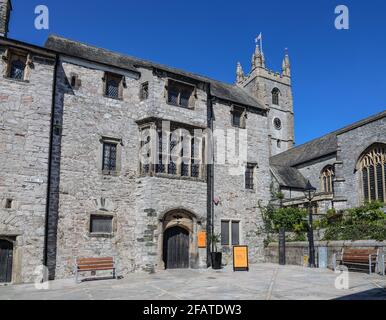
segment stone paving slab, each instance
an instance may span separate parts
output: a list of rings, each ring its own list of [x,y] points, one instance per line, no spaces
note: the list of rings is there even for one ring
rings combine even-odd
[[[230,267],[217,271],[211,269],[203,270],[167,270],[152,274],[138,274],[134,273],[121,280],[109,280],[87,281],[77,284],[72,279],[58,280],[50,282],[48,290],[37,290],[33,284],[0,286],[0,300],[138,300],[142,299],[147,300],[318,300],[343,299],[365,300],[369,299],[386,300],[386,277],[349,272],[349,290],[340,290],[335,288],[335,281],[338,275],[328,269],[311,269],[295,266],[280,266],[273,264],[252,265],[249,272],[234,272]]]

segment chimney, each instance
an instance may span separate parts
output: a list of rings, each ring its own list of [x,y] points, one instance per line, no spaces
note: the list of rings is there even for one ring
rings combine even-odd
[[[10,13],[12,9],[12,7],[11,0],[0,0],[0,37],[7,37],[8,31],[9,22],[10,18]]]

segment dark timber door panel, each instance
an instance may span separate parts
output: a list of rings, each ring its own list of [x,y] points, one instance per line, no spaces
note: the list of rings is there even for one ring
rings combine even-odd
[[[189,268],[189,232],[184,229],[180,227],[174,227],[166,230],[164,234],[164,239],[163,256],[166,268],[169,269],[185,268]]]
[[[12,271],[13,251],[13,245],[10,241],[0,240],[0,283],[7,283],[12,281]]]

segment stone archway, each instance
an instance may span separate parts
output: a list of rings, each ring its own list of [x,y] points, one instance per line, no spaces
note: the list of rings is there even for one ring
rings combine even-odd
[[[189,268],[198,268],[198,262],[197,231],[197,220],[196,215],[184,209],[173,209],[165,213],[160,220],[159,232],[160,236],[158,240],[159,264],[162,269]]]

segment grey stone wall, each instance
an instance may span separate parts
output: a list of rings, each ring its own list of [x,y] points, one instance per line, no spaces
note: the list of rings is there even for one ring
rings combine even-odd
[[[140,80],[133,79],[127,76],[122,100],[115,100],[103,96],[102,78],[105,71],[99,66],[84,65],[83,61],[68,62],[64,59],[60,64],[58,73],[55,120],[62,133],[54,138],[54,149],[50,214],[50,267],[52,276],[60,278],[72,275],[76,257],[113,256],[117,262],[119,276],[134,271],[144,271],[151,272],[162,267],[162,248],[163,218],[167,212],[175,210],[189,212],[194,222],[191,234],[191,244],[196,244],[197,230],[206,228],[206,182],[171,178],[143,177],[139,175],[139,129],[136,121],[152,117],[158,117],[193,125],[206,125],[206,104],[205,91],[198,89],[196,103],[193,110],[172,106],[166,103],[165,90],[167,78],[163,75],[153,74],[151,70],[142,69]],[[104,176],[101,171],[101,140],[102,135],[122,140],[120,148],[120,170],[116,176]],[[96,237],[89,233],[90,214],[102,212],[114,215],[114,234],[110,237]],[[205,250],[192,250],[191,268],[205,265]],[[140,84],[148,80],[150,89],[149,100],[140,101],[139,96]],[[77,74],[82,83],[78,90],[73,90],[68,83],[71,74]],[[106,206],[101,208],[101,198]]]
[[[224,164],[219,164],[219,160],[215,152],[214,183],[214,196],[220,200],[218,205],[214,207],[215,231],[216,235],[221,232],[221,220],[233,219],[240,222],[240,240],[241,244],[248,245],[251,262],[262,261],[263,255],[263,236],[258,233],[260,227],[262,223],[262,219],[259,207],[259,201],[263,205],[267,203],[270,196],[269,185],[270,187],[269,156],[269,152],[267,134],[267,117],[255,112],[248,111],[246,124],[247,144],[247,161],[251,163],[257,163],[254,176],[255,186],[255,190],[245,190],[245,162],[240,172],[236,175],[232,170],[234,167],[228,157]],[[227,135],[232,135],[234,128],[231,122],[231,106],[217,101],[213,107],[215,115],[214,130],[225,130]],[[223,263],[232,263],[231,256],[231,248],[222,248],[225,255]],[[235,132],[244,131],[237,128]],[[227,149],[231,148],[231,144],[227,145]],[[236,137],[240,137],[237,132]]]
[[[332,262],[334,253],[341,253],[342,248],[356,248],[360,249],[373,248],[379,248],[381,253],[382,252],[386,253],[386,243],[370,240],[364,240],[360,241],[316,241],[315,244],[316,258],[316,262],[318,259],[318,255],[317,255],[319,247],[327,247],[328,268],[332,268]],[[303,265],[303,256],[308,254],[308,242],[293,242],[289,243],[286,243],[286,263],[289,265]],[[278,243],[270,243],[265,250],[265,261],[271,263],[278,263],[279,259],[279,252]]]
[[[10,14],[10,11],[12,7],[11,2],[10,0],[0,0],[0,36],[7,37]]]
[[[54,60],[31,52],[33,67],[25,81],[17,81],[3,77],[7,64],[5,60],[0,60],[0,219],[0,238],[10,239],[14,245],[13,283],[34,281],[34,269],[43,264],[48,171],[52,100],[52,93],[54,74]],[[12,206],[9,210],[5,208],[7,199],[12,199]],[[7,47],[1,45],[0,54],[2,55]]]
[[[378,120],[344,133],[338,135],[338,153],[337,157],[338,163],[336,166],[335,192],[339,202],[335,203],[338,208],[346,206],[349,207],[354,207],[363,203],[363,194],[360,173],[355,169],[363,152],[374,143],[386,143],[386,117]]]

